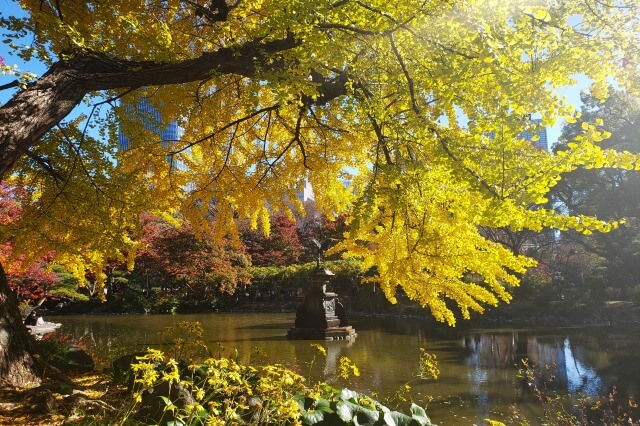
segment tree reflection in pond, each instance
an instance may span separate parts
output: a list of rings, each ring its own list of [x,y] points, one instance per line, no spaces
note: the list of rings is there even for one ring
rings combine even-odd
[[[506,334],[471,334],[464,337],[464,346],[470,353],[465,359],[465,363],[469,368],[468,378],[472,386],[472,393],[478,392],[482,385],[487,382],[488,376],[487,369],[509,369],[515,366],[521,366],[521,361],[526,359],[533,363],[551,367],[555,377],[554,390],[566,390],[570,392],[593,397],[604,394],[609,391],[604,386],[603,381],[594,368],[589,365],[586,348],[581,345],[572,346],[569,337],[559,338],[550,343],[539,342],[537,336],[521,336],[515,332]],[[519,341],[524,341],[527,345],[519,345]]]

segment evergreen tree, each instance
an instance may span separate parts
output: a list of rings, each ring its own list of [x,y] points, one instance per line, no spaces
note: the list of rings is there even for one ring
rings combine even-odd
[[[552,197],[570,214],[581,214],[593,216],[606,220],[616,220],[621,222],[619,228],[605,234],[598,233],[588,234],[567,231],[562,234],[562,238],[567,241],[577,243],[588,253],[595,257],[596,262],[588,272],[593,292],[601,297],[620,298],[628,298],[639,290],[640,280],[640,225],[638,212],[640,211],[640,174],[614,168],[595,169],[582,167],[567,174],[552,191]],[[561,151],[582,132],[583,123],[602,122],[606,130],[611,133],[611,137],[601,142],[601,148],[636,154],[640,152],[640,105],[637,99],[623,92],[611,89],[611,96],[603,103],[587,93],[583,97],[582,115],[576,123],[566,125],[563,130],[561,140],[554,150]],[[612,291],[608,296],[603,293],[608,288]]]

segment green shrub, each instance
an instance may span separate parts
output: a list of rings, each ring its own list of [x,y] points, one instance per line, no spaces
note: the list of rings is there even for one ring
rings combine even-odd
[[[143,392],[150,388],[160,389],[159,384],[165,383],[185,389],[192,395],[187,404],[172,400],[166,395],[153,395],[162,401],[165,410],[161,423],[222,425],[233,424],[264,424],[341,425],[432,425],[423,408],[413,403],[409,414],[394,411],[368,396],[346,389],[338,390],[324,383],[310,387],[304,384],[304,378],[295,372],[279,364],[254,367],[241,364],[231,358],[208,358],[203,362],[182,367],[181,363],[173,359],[167,360],[161,351],[149,349],[148,353],[131,366],[136,376],[131,405],[125,413],[134,413],[149,395]]]
[[[392,410],[368,396],[346,389],[338,390],[323,382],[309,387],[300,374],[280,364],[255,366],[239,364],[237,350],[234,357],[212,357],[203,340],[203,329],[199,322],[181,322],[163,332],[171,358],[159,350],[149,349],[145,355],[137,357],[131,368],[135,377],[131,401],[122,413],[118,423],[123,424],[131,414],[138,412],[137,421],[167,424],[196,425],[259,424],[334,425],[432,425],[423,407],[412,403],[409,415]],[[436,379],[439,373],[435,357],[422,349],[417,377]],[[339,375],[344,379],[359,375],[357,367],[345,356],[340,360]],[[320,354],[326,356],[326,350],[322,345],[312,344]]]
[[[85,302],[89,300],[89,297],[84,294],[78,292],[78,279],[60,265],[53,265],[52,269],[55,273],[57,277],[57,281],[55,285],[51,287],[48,291],[51,296]]]
[[[68,358],[69,351],[68,347],[65,343],[68,339],[68,335],[61,334],[56,332],[56,333],[46,335],[40,340],[36,340],[36,350],[39,357],[40,357],[48,363],[68,363],[69,359]]]
[[[308,283],[308,277],[316,266],[316,262],[311,262],[299,265],[251,267],[252,285],[268,285],[294,288],[299,287],[304,283]],[[347,288],[359,284],[366,271],[363,270],[360,262],[354,259],[346,259],[348,260],[328,261],[323,263],[324,267],[330,270],[335,274],[330,282],[333,287],[340,288]]]

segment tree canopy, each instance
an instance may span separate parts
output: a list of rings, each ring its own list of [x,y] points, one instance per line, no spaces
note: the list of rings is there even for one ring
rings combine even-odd
[[[154,286],[166,289],[167,293],[180,292],[200,302],[210,301],[222,293],[233,293],[239,286],[249,284],[250,275],[247,270],[251,263],[242,250],[235,250],[229,243],[213,245],[214,239],[204,237],[197,240],[188,223],[181,223],[179,227],[170,226],[157,218],[144,214],[142,218],[144,235],[142,239],[145,248],[137,253],[135,274],[139,280],[142,276],[149,283],[149,275]]]
[[[593,170],[580,168],[567,174],[551,192],[552,198],[562,205],[571,214],[577,213],[595,215],[601,218],[623,221],[618,229],[610,233],[587,235],[573,232],[563,234],[563,238],[579,244],[588,252],[596,256],[598,269],[596,273],[597,283],[594,287],[603,290],[609,288],[617,289],[623,296],[630,297],[632,292],[638,292],[637,286],[640,279],[640,226],[638,213],[640,206],[640,174],[618,169],[605,168]],[[594,122],[599,119],[613,136],[602,143],[602,147],[637,154],[640,150],[640,106],[638,99],[613,89],[610,97],[603,104],[589,95],[583,96],[582,117],[575,123],[564,126],[562,138],[554,150],[562,150],[582,131],[581,122]]]
[[[23,58],[44,62],[49,68],[45,75],[9,81],[1,88],[17,90],[11,100],[0,107],[0,177],[23,190],[21,220],[2,228],[2,239],[13,238],[14,247],[35,257],[54,249],[57,260],[73,267],[79,276],[88,268],[98,273],[110,257],[136,250],[141,210],[167,217],[180,214],[190,221],[195,232],[203,232],[215,215],[216,236],[237,239],[236,219],[245,219],[268,232],[270,210],[279,210],[291,217],[303,206],[292,200],[305,179],[312,183],[319,211],[331,215],[349,213],[349,234],[336,248],[376,269],[374,279],[392,302],[398,288],[431,310],[436,319],[455,324],[454,304],[464,316],[510,298],[509,287],[518,283],[518,275],[535,262],[484,238],[478,227],[540,230],[547,227],[585,232],[606,231],[617,225],[591,216],[571,215],[543,207],[549,190],[568,172],[579,166],[640,169],[636,155],[602,149],[598,143],[609,136],[599,122],[584,122],[579,135],[562,151],[547,154],[517,136],[534,125],[525,117],[537,114],[548,127],[560,119],[575,121],[578,114],[557,88],[575,85],[577,74],[591,78],[590,94],[606,100],[610,81],[633,94],[638,90],[639,9],[636,1],[578,1],[410,0],[395,2],[376,0],[278,0],[271,1],[179,0],[76,1],[22,0],[27,17],[2,16],[4,39],[13,40]],[[161,144],[156,130],[177,119],[182,130],[180,139]],[[90,106],[86,119],[63,120],[82,100]],[[118,150],[116,127],[131,139],[128,150]],[[135,109],[144,98],[158,114]]]

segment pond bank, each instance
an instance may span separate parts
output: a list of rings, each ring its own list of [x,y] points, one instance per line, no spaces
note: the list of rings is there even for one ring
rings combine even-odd
[[[607,301],[601,304],[586,305],[564,300],[550,302],[543,307],[523,301],[487,309],[484,314],[476,314],[469,320],[458,319],[457,325],[461,327],[489,325],[537,325],[554,326],[631,324],[640,323],[640,305],[627,301]],[[151,313],[163,314],[174,313],[244,312],[249,313],[294,313],[302,300],[267,300],[241,304],[236,306],[231,304],[193,310],[180,310],[163,312],[123,311],[114,303],[79,302],[62,308],[43,311],[43,315],[72,315],[76,314],[109,315]],[[438,324],[432,317],[429,310],[411,302],[402,302],[396,305],[380,302],[363,310],[361,302],[346,299],[349,317],[380,317],[422,319]]]

